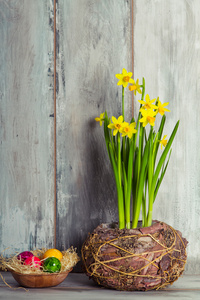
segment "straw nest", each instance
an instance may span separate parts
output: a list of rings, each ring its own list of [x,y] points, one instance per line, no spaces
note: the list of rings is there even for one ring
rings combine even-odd
[[[4,271],[12,271],[23,274],[44,274],[42,266],[39,268],[32,266],[22,264],[22,262],[17,258],[18,252],[16,255],[6,258],[1,255],[0,260],[0,269]],[[59,273],[65,272],[68,271],[75,266],[80,259],[77,254],[75,249],[72,247],[67,250],[61,252],[63,256],[61,260],[61,269]],[[31,251],[33,255],[38,257],[42,262],[44,261],[43,257],[44,253],[49,249],[43,248],[42,249],[38,249]]]

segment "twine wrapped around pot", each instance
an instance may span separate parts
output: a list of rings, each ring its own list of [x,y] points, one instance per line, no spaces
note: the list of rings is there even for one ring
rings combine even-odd
[[[97,227],[87,238],[82,247],[82,258],[86,274],[94,279],[95,282],[105,287],[112,288],[119,290],[147,290],[163,288],[177,280],[184,270],[187,256],[186,252],[187,240],[182,237],[181,233],[165,223],[157,221],[153,221],[153,225],[149,227],[133,229],[125,229],[121,230],[112,225],[107,224],[103,224]]]

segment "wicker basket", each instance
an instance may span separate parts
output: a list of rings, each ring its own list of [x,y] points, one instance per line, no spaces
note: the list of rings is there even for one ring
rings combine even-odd
[[[120,290],[141,290],[143,291],[163,288],[177,280],[184,270],[187,256],[186,252],[187,240],[183,238],[181,233],[165,223],[157,221],[153,221],[153,225],[149,227],[133,229],[125,229],[121,230],[117,228],[117,224],[103,224],[97,227],[92,234],[89,235],[82,247],[82,258],[86,274],[99,284],[105,287]]]

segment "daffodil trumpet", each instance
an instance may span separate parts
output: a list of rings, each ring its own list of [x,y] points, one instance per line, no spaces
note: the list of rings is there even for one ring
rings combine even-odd
[[[144,77],[141,86],[138,79],[136,81],[132,79],[132,73],[123,69],[121,74],[115,74],[119,80],[118,85],[122,85],[122,114],[117,118],[113,116],[109,118],[106,111],[95,119],[101,126],[104,121],[104,135],[108,154],[114,174],[116,184],[118,201],[119,228],[137,228],[140,215],[142,211],[142,227],[151,226],[153,215],[153,205],[157,195],[160,186],[166,172],[171,154],[171,147],[179,126],[179,120],[176,124],[168,140],[166,139],[167,135],[163,135],[166,118],[165,112],[171,112],[166,107],[169,103],[163,103],[157,98],[151,99],[148,93],[145,96],[145,82]],[[130,123],[125,120],[124,109],[124,90],[129,85],[130,92],[141,94],[141,100],[138,100],[140,107],[136,122],[133,117]],[[158,130],[154,130],[158,113],[162,116]],[[163,151],[161,155],[157,159],[157,155],[159,151]],[[147,126],[151,128],[146,130]],[[161,149],[159,150],[159,144]]]

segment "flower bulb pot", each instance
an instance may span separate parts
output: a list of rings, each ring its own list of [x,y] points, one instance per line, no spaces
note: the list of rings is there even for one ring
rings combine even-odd
[[[102,224],[95,229],[92,234],[89,234],[82,247],[82,258],[85,271],[87,275],[100,285],[105,287],[119,290],[134,291],[143,291],[163,288],[177,280],[184,270],[187,256],[186,252],[187,240],[183,238],[181,233],[165,223],[154,220],[152,226],[146,227],[139,227],[135,229],[118,229],[116,224]]]

